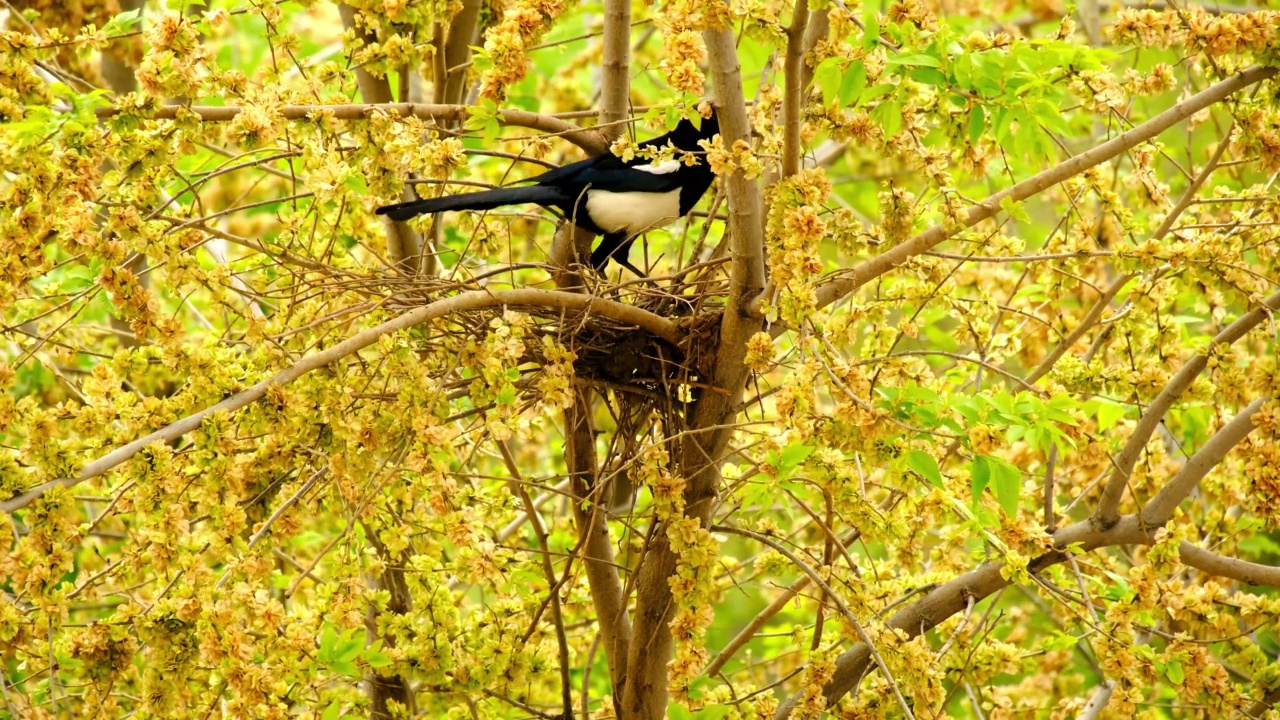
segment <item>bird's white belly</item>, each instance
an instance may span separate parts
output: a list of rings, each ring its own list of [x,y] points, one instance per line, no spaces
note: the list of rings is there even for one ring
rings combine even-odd
[[[667,225],[679,217],[679,189],[674,189],[665,193],[631,192],[613,192],[593,189],[587,191],[586,206],[587,213],[593,222],[608,233],[623,233],[634,235],[656,227]]]

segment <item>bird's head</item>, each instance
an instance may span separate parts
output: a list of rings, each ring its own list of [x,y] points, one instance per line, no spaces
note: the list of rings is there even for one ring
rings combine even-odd
[[[672,144],[676,147],[687,152],[698,152],[702,150],[699,141],[709,140],[719,133],[719,129],[716,112],[716,106],[711,101],[700,104],[698,110],[701,116],[701,120],[697,127],[690,119],[682,119],[671,133]]]

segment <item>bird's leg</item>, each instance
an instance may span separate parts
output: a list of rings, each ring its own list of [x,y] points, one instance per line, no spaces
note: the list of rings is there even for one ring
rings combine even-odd
[[[659,289],[658,284],[652,281],[649,277],[647,273],[640,270],[629,261],[629,252],[638,235],[627,239],[613,256],[614,261],[623,267],[630,270],[638,277],[644,280],[647,285],[654,289]]]
[[[640,278],[644,279],[648,279],[647,275],[628,261],[624,259],[619,259],[615,258],[615,262],[621,266],[631,271]]]
[[[596,270],[602,274],[611,258],[620,264],[626,264],[626,250],[629,250],[629,244],[626,243],[628,237],[623,233],[607,233],[602,238],[600,243],[591,254],[591,263]],[[619,255],[619,250],[624,251]]]

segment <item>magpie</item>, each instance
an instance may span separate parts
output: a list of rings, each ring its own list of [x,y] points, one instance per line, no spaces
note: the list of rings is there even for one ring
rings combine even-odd
[[[636,236],[650,229],[664,226],[689,213],[710,186],[714,177],[699,141],[710,140],[719,132],[714,108],[698,127],[683,118],[673,131],[639,144],[641,148],[663,149],[670,145],[676,149],[675,157],[655,163],[641,155],[626,161],[608,152],[557,168],[525,180],[532,186],[490,190],[411,201],[379,207],[375,212],[401,222],[418,215],[460,210],[487,210],[502,206],[530,203],[558,210],[580,228],[604,237],[591,255],[591,264],[601,273],[610,259],[643,277],[627,258]],[[699,153],[692,165],[685,153]]]

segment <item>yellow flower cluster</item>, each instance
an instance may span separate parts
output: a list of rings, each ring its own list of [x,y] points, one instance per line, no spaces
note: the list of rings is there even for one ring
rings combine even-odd
[[[816,302],[815,289],[823,267],[819,249],[827,234],[827,225],[822,216],[824,205],[832,189],[825,173],[817,169],[806,169],[772,187],[766,224],[766,242],[769,262],[770,280],[781,292],[782,316],[792,323],[811,312]]]
[[[700,144],[706,149],[706,160],[715,174],[722,177],[731,174],[736,171],[741,170],[749,180],[760,176],[763,171],[763,166],[760,160],[753,151],[749,143],[742,139],[735,140],[731,149],[724,148],[724,141],[722,136],[718,135],[711,141],[701,141]]]
[[[574,366],[577,356],[575,352],[557,342],[551,336],[544,336],[542,340],[544,361],[537,383],[540,401],[550,407],[568,408],[573,405],[575,395],[572,388],[575,375]]]
[[[210,52],[201,44],[199,34],[193,21],[184,14],[176,12],[166,12],[148,23],[144,36],[148,51],[135,74],[141,88],[148,94],[159,97],[199,96],[203,67],[210,57]]]
[[[660,62],[660,68],[673,88],[687,94],[703,95],[705,79],[699,65],[706,60],[707,54],[701,31],[710,26],[708,15],[709,6],[721,3],[702,3],[695,0],[676,0],[666,4],[661,12],[655,15],[655,22],[662,32],[664,57]]]
[[[1236,144],[1245,152],[1256,152],[1263,167],[1270,171],[1280,169],[1280,114],[1266,106],[1256,106],[1246,109],[1242,114],[1242,131],[1236,138]]]
[[[508,87],[521,81],[527,74],[529,67],[528,51],[537,43],[553,22],[565,9],[564,0],[517,0],[504,11],[502,19],[485,33],[484,51],[492,63],[492,67],[481,75],[481,97],[500,103],[505,100]]]
[[[770,334],[762,331],[755,334],[748,340],[746,357],[743,363],[751,370],[758,373],[765,372],[773,362],[774,351],[773,340]]]
[[[937,18],[933,12],[923,0],[898,0],[889,6],[887,13],[888,19],[893,22],[909,23],[919,29],[930,32],[936,32],[939,27]]]
[[[1125,90],[1132,95],[1148,96],[1171,90],[1175,87],[1176,81],[1172,66],[1166,63],[1157,63],[1145,74],[1131,68],[1126,70],[1124,74]]]
[[[1189,52],[1204,52],[1213,56],[1223,56],[1246,53],[1260,53],[1274,47],[1280,26],[1280,12],[1267,10],[1242,13],[1212,13],[1193,5],[1169,10],[1139,9],[1121,9],[1108,29],[1109,36],[1115,42],[1147,47],[1170,47],[1183,44]]]
[[[1088,112],[1102,115],[1123,110],[1129,101],[1123,86],[1109,72],[1093,71],[1082,71],[1071,78],[1068,87],[1076,95],[1081,98]]]
[[[1250,516],[1262,518],[1271,530],[1280,529],[1280,401],[1273,400],[1263,406],[1252,418],[1257,428],[1245,441],[1244,447],[1245,463],[1245,474],[1250,486],[1247,494]]]

